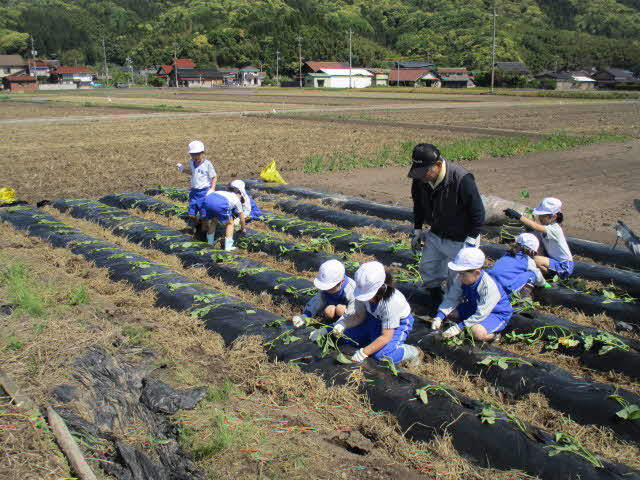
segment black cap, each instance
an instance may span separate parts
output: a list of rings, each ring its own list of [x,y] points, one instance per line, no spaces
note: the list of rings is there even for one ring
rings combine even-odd
[[[417,179],[421,179],[427,171],[441,159],[440,151],[434,145],[426,143],[422,143],[415,146],[412,155],[412,165],[407,177]]]

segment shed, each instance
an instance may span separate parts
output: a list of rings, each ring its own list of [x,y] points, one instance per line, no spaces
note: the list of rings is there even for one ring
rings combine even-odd
[[[573,77],[570,73],[566,72],[543,72],[535,76],[536,79],[541,80],[547,79],[555,81],[556,85],[555,90],[567,90],[575,88]]]
[[[36,77],[29,75],[25,73],[19,73],[21,74],[9,75],[2,78],[3,88],[7,90],[14,91],[24,91],[35,90],[39,87],[37,87]]]
[[[367,68],[367,70],[374,74],[374,80],[373,85],[378,86],[388,86],[389,82],[390,70],[388,69],[374,68]]]
[[[310,87],[323,88],[365,88],[371,86],[374,80],[374,74],[365,69],[359,68],[342,68],[338,69],[326,68],[321,68],[319,72],[315,73],[311,73],[305,76],[305,85]]]
[[[389,84],[404,86],[410,86],[414,87],[419,85],[422,81],[424,85],[430,86],[439,79],[431,69],[422,68],[420,69],[395,69],[391,70],[389,78]]]
[[[476,87],[469,72],[466,67],[438,67],[435,72],[439,80],[439,85],[436,81],[433,86],[447,88],[467,88]]]

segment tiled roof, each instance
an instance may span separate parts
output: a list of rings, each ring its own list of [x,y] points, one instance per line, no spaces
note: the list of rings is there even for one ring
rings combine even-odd
[[[94,73],[92,70],[85,66],[60,66],[56,68],[51,72],[55,74],[72,73]]]
[[[422,69],[392,69],[389,77],[389,81],[396,81],[407,82],[416,81],[432,70],[424,68]]]
[[[23,74],[16,74],[18,75],[13,75],[5,76],[4,78],[9,81],[31,81],[35,82],[36,78],[35,77]]]
[[[184,69],[189,68],[196,68],[195,64],[191,59],[187,58],[179,58],[175,60],[178,69],[179,68]]]
[[[438,67],[436,70],[438,74],[468,74],[468,71],[466,67]]]
[[[311,61],[307,61],[306,64],[308,66],[315,72],[317,72],[321,69],[325,68],[332,69],[339,69],[348,68],[348,64],[341,62],[333,62]]]
[[[0,66],[22,66],[26,63],[23,58],[19,55],[0,55]]]

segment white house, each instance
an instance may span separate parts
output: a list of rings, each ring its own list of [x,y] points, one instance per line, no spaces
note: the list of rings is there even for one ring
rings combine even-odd
[[[79,87],[90,86],[96,72],[94,72],[85,66],[59,66],[51,72],[51,76],[56,83],[73,85],[74,84]]]
[[[327,68],[322,68],[316,73],[309,73],[305,78],[305,86],[320,88],[365,88],[371,86],[375,77],[373,73],[365,69],[359,68],[354,68],[350,69],[346,68],[339,69]]]

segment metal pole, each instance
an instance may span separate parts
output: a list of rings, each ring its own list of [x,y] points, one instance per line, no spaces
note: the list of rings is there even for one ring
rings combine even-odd
[[[353,33],[351,28],[350,28],[348,34],[349,32],[349,87],[351,90],[352,86],[352,33]]]
[[[279,85],[279,55],[280,53],[278,49],[276,52],[276,85],[280,86]]]
[[[103,52],[104,59],[105,75],[105,85],[108,81],[108,75],[109,75],[108,71],[108,67],[106,54],[106,50],[104,36],[102,40]]]
[[[398,59],[397,62],[397,87],[400,87],[400,63]]]
[[[177,65],[177,45],[178,44],[174,43],[174,74],[175,84],[176,88],[179,88],[178,80]]]
[[[37,73],[37,68],[36,61],[37,51],[35,50],[33,37],[31,34],[31,54],[33,62],[33,71],[34,69],[33,75],[36,80],[36,87],[38,86]],[[30,73],[31,75],[31,70]]]
[[[491,93],[494,93],[495,73],[495,60],[496,38],[496,16],[497,18],[496,10],[496,6],[494,1],[493,10],[493,31],[492,54],[492,59],[491,82]]]
[[[299,35],[297,38],[298,43],[299,57],[299,87],[302,88],[302,80],[301,69],[302,65],[301,48],[302,36]]]

